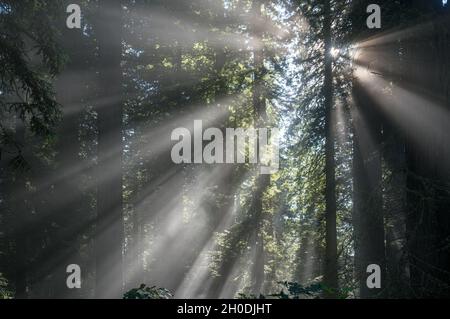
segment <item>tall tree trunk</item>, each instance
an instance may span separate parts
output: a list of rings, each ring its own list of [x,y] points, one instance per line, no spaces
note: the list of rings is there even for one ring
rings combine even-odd
[[[14,260],[15,266],[15,274],[14,278],[15,286],[15,299],[24,299],[28,297],[28,260],[27,256],[28,250],[27,238],[28,226],[28,215],[27,201],[28,193],[26,188],[27,172],[22,168],[16,168],[13,173],[12,200],[11,210],[15,217],[13,223],[15,251],[15,256]],[[26,156],[21,153],[25,148],[25,130],[24,123],[16,118],[16,129],[15,138],[18,144],[22,146],[23,148],[19,156]]]
[[[333,106],[333,82],[332,57],[331,53],[332,47],[332,36],[331,25],[332,21],[331,4],[331,0],[324,0],[324,21],[323,25],[324,43],[324,59],[325,63],[324,76],[324,93],[325,123],[325,163],[326,185],[325,193],[326,209],[325,215],[326,229],[326,233],[325,240],[326,244],[324,278],[324,283],[327,288],[326,297],[332,298],[336,296],[336,292],[338,288],[337,241],[336,220],[336,205],[335,156],[335,141],[334,124],[332,120]]]
[[[408,297],[408,293],[409,271],[407,263],[406,234],[406,219],[407,215],[406,206],[406,168],[405,145],[403,137],[392,125],[387,124],[383,126],[384,146],[383,158],[385,163],[384,170],[385,179],[383,187],[383,201],[385,214],[386,270],[386,281],[388,284],[387,291],[385,296],[395,298]]]
[[[120,298],[122,293],[123,279],[123,265],[122,248],[124,235],[122,205],[122,105],[122,89],[121,85],[122,75],[121,67],[122,47],[122,9],[120,0],[99,1],[98,15],[94,26],[98,42],[99,60],[98,64],[99,80],[99,101],[96,107],[98,118],[98,173],[97,217],[95,245],[96,265],[96,285],[95,294],[97,298]]]
[[[406,80],[418,84],[423,90],[431,93],[424,100],[424,105],[431,116],[423,120],[433,119],[432,127],[425,127],[422,135],[419,140],[407,138],[407,165],[408,169],[407,186],[407,206],[408,210],[407,227],[408,254],[411,274],[411,289],[415,297],[427,298],[446,297],[450,296],[450,276],[448,272],[448,267],[450,260],[450,250],[448,244],[448,235],[450,231],[450,220],[448,212],[450,201],[450,166],[448,166],[450,155],[448,144],[449,136],[448,125],[449,121],[450,81],[449,71],[450,61],[450,50],[449,35],[450,26],[449,11],[442,16],[432,15],[433,22],[426,34],[421,34],[421,39],[414,38],[408,44],[408,50],[406,54],[407,63],[411,64],[420,59],[421,63],[416,64],[407,75]],[[440,109],[444,111],[439,117],[431,117]],[[425,3],[425,7],[431,11],[431,3]]]
[[[88,218],[82,210],[81,205],[85,199],[81,191],[81,177],[83,170],[80,166],[79,150],[80,146],[79,139],[79,124],[80,116],[83,111],[83,104],[86,94],[87,63],[88,56],[90,52],[86,46],[86,39],[80,29],[65,29],[63,33],[63,46],[68,55],[69,59],[64,71],[58,78],[55,86],[58,100],[62,106],[63,116],[57,132],[58,139],[56,147],[58,152],[56,157],[57,165],[52,177],[56,180],[53,189],[50,222],[58,225],[52,239],[53,243],[48,249],[52,252],[45,252],[52,256],[50,265],[45,261],[40,262],[53,273],[53,298],[60,298],[81,297],[81,289],[68,289],[66,282],[66,267],[70,264],[76,264],[81,266],[83,278],[86,270],[81,261],[79,240],[85,230],[84,226],[88,223]],[[47,190],[41,188],[38,196],[42,197]],[[45,176],[36,176],[43,184]],[[71,172],[77,173],[69,176]]]
[[[252,12],[255,23],[252,27],[255,46],[253,53],[254,57],[254,69],[253,96],[253,103],[256,128],[263,128],[269,125],[266,108],[266,96],[264,83],[264,75],[265,71],[264,62],[264,44],[262,40],[264,35],[262,27],[263,26],[262,7],[263,1],[259,0],[254,0],[252,4]],[[254,204],[251,212],[254,225],[254,256],[252,274],[252,293],[256,295],[260,294],[265,279],[264,268],[265,259],[264,256],[264,229],[263,206],[263,201],[264,193],[270,185],[270,175],[266,174],[257,176],[256,181],[256,189],[254,197]],[[261,150],[258,142],[257,155],[261,156]]]
[[[366,84],[372,80],[376,83],[377,75],[368,72],[372,78],[362,84],[359,78],[354,74],[352,94],[353,100],[352,120],[353,124],[353,210],[352,214],[354,234],[354,246],[355,254],[354,259],[356,280],[359,284],[359,298],[377,298],[384,297],[387,286],[386,273],[385,225],[383,208],[382,187],[382,137],[383,127],[385,119],[381,115],[381,108],[372,97],[381,94],[386,95],[377,85],[371,86]],[[394,61],[388,59],[381,61],[380,57],[386,57],[388,47],[373,48],[360,48],[356,65],[360,68],[366,68],[366,65],[357,65],[363,61],[370,61],[367,70],[372,69],[378,72],[386,73],[392,65],[387,63]],[[364,40],[379,33],[378,29],[370,30],[365,27],[365,18],[361,19],[367,7],[372,2],[364,0],[354,3],[352,18],[354,27],[355,41]],[[379,265],[381,272],[381,288],[369,288],[366,281],[371,273],[367,273],[368,265]],[[389,233],[388,237],[393,234]]]
[[[381,122],[369,95],[365,94],[365,88],[361,88],[357,82],[354,82],[353,95],[356,110],[353,117],[354,132],[353,169],[353,182],[354,198],[353,217],[355,244],[355,260],[356,276],[359,283],[360,298],[371,298],[382,297],[382,291],[385,287],[385,265],[384,224],[382,206],[382,188],[381,179],[382,175],[381,162]],[[366,271],[368,266],[374,264],[381,267],[381,289],[374,288],[370,289],[367,285],[366,280],[369,275]]]

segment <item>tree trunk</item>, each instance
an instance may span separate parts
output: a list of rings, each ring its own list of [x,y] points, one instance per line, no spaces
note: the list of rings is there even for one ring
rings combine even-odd
[[[448,143],[450,136],[448,129],[449,118],[450,84],[449,68],[450,64],[450,47],[449,40],[450,21],[448,11],[441,16],[432,15],[433,21],[427,33],[421,35],[420,42],[414,37],[408,44],[406,55],[406,63],[412,64],[418,60],[423,63],[416,63],[407,74],[406,80],[420,85],[423,90],[431,93],[426,98],[424,104],[430,117],[425,119],[433,119],[432,127],[425,127],[420,140],[407,138],[407,166],[408,170],[407,185],[407,206],[408,210],[407,227],[408,255],[411,274],[411,289],[415,297],[426,298],[446,297],[450,296],[450,276],[448,272],[448,266],[450,262],[450,250],[448,244],[448,235],[450,231],[450,220],[448,212],[450,201],[450,169],[448,165],[450,158]],[[439,118],[431,116],[440,109],[446,113],[440,113]]]
[[[331,2],[327,0],[324,3],[324,21],[323,25],[324,41],[324,59],[325,63],[324,76],[324,87],[325,129],[325,161],[326,187],[325,192],[326,210],[325,214],[326,230],[325,243],[326,241],[326,250],[324,276],[324,283],[327,288],[326,297],[331,298],[336,297],[336,291],[338,290],[337,249],[336,212],[336,195],[335,166],[335,141],[334,124],[332,120],[333,104],[333,81],[332,58],[331,52],[332,46],[332,36],[331,25],[332,21],[331,8]]]
[[[353,174],[354,178],[353,183],[354,194],[353,198],[354,204],[353,213],[355,245],[355,257],[356,277],[359,284],[360,298],[371,298],[382,297],[382,291],[385,287],[385,267],[384,224],[382,207],[381,160],[381,127],[379,115],[374,110],[375,106],[372,102],[370,96],[355,81],[353,91],[354,103],[356,110],[353,117],[354,129]],[[381,267],[381,289],[374,288],[369,289],[365,281],[369,275],[366,271],[368,266],[374,264]]]
[[[255,46],[253,53],[254,57],[254,65],[253,99],[253,104],[255,120],[255,125],[259,128],[264,128],[269,124],[266,109],[266,97],[264,83],[263,84],[265,71],[264,62],[264,50],[262,38],[264,34],[262,28],[263,24],[262,9],[263,0],[254,0],[252,4],[252,12],[255,23],[252,27]],[[256,181],[256,189],[254,197],[254,206],[251,212],[255,231],[253,239],[254,249],[254,256],[252,272],[252,292],[255,296],[260,294],[265,279],[264,268],[265,259],[264,256],[264,230],[263,201],[264,193],[270,185],[270,175],[265,174],[257,176]],[[259,157],[262,154],[258,144],[257,153]]]
[[[405,145],[404,140],[400,132],[391,125],[385,124],[383,128],[384,142],[384,152],[383,156],[384,162],[385,178],[383,190],[383,198],[385,215],[386,255],[386,281],[388,284],[386,297],[399,298],[404,298],[408,297],[408,293],[409,271],[407,263],[406,230],[406,219],[407,215],[406,204],[406,168]]]
[[[121,0],[108,1],[100,1],[100,5],[95,28],[98,44],[99,60],[98,64],[99,80],[99,101],[96,107],[98,118],[98,168],[100,172],[98,176],[97,216],[95,246],[96,264],[96,286],[95,293],[97,298],[120,298],[122,294],[123,278],[123,267],[122,248],[124,235],[122,209],[122,106],[121,93],[122,89],[121,85],[122,75],[121,67],[122,45],[121,38],[122,23],[121,19],[122,15]],[[107,98],[113,96],[112,100]]]
[[[87,91],[86,86],[86,80],[89,75],[87,68],[88,54],[92,52],[86,46],[86,39],[80,29],[65,29],[63,33],[63,46],[68,55],[68,61],[63,72],[58,78],[55,86],[58,101],[62,106],[63,116],[57,132],[57,153],[56,158],[57,166],[53,174],[55,181],[50,208],[51,214],[49,221],[59,226],[55,232],[52,245],[48,248],[52,252],[46,252],[52,255],[53,264],[49,264],[45,261],[40,262],[53,273],[53,298],[61,298],[80,297],[83,290],[79,289],[68,289],[66,282],[66,267],[70,264],[80,265],[83,278],[86,271],[82,264],[79,242],[89,218],[83,210],[81,205],[85,199],[80,188],[82,183],[81,178],[83,169],[79,155],[80,144],[79,139],[79,121],[82,113]],[[47,190],[41,188],[38,196],[42,197]],[[45,184],[45,176],[38,176],[38,180]]]
[[[27,256],[28,250],[27,235],[29,223],[28,216],[27,200],[28,194],[26,187],[27,178],[27,172],[22,168],[17,168],[13,174],[14,178],[12,188],[12,212],[16,217],[14,218],[13,225],[15,249],[15,256],[14,260],[15,266],[15,299],[26,299],[28,296],[28,260]],[[25,148],[25,128],[23,122],[16,119],[16,140],[24,149],[29,150],[29,148]],[[25,156],[21,151],[20,155]]]

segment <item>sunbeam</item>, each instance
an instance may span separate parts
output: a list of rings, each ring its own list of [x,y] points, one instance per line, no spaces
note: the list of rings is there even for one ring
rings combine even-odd
[[[371,1],[249,0],[167,0],[25,1],[0,0],[0,299],[65,298],[182,299],[176,314],[214,315],[209,301],[193,307],[189,299],[270,299],[266,306],[278,299],[294,300],[303,299],[354,299],[445,298],[450,296],[450,218],[447,210],[450,205],[450,85],[450,10],[447,1]],[[254,317],[262,314],[259,301],[242,307],[244,313],[251,304]],[[229,300],[230,309],[242,302]],[[270,314],[278,315],[278,307],[273,307]]]

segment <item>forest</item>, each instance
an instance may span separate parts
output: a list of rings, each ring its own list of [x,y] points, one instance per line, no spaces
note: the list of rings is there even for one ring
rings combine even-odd
[[[0,299],[261,299],[422,299],[450,297],[450,4],[443,0],[0,0]]]

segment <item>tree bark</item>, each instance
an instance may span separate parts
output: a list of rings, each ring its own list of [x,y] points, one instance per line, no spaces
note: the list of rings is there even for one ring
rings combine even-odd
[[[95,27],[98,44],[99,60],[98,65],[99,83],[98,87],[99,93],[99,101],[96,107],[98,118],[98,182],[96,236],[95,241],[96,269],[96,285],[95,294],[97,298],[121,298],[123,285],[123,266],[122,248],[124,235],[122,205],[122,152],[123,148],[122,141],[122,89],[121,85],[122,75],[121,67],[122,51],[122,37],[121,33],[122,27],[122,9],[120,0],[104,1],[99,2],[100,6]],[[113,96],[112,100],[107,98]]]
[[[266,106],[266,100],[265,87],[263,82],[265,70],[264,63],[264,44],[262,40],[264,33],[262,29],[263,22],[262,11],[262,7],[263,1],[259,0],[254,0],[252,4],[252,12],[255,23],[252,27],[255,47],[253,51],[254,59],[253,66],[254,70],[253,93],[253,104],[255,120],[255,125],[259,128],[267,127],[268,121]],[[265,174],[257,176],[256,181],[256,189],[254,197],[254,206],[251,212],[255,231],[253,239],[254,249],[254,256],[252,272],[252,292],[255,296],[260,294],[265,279],[264,266],[265,261],[264,238],[264,230],[263,201],[264,193],[270,185],[270,175]],[[257,155],[261,156],[261,152],[258,142]]]
[[[338,289],[337,242],[336,219],[336,195],[335,166],[335,139],[334,124],[332,120],[333,106],[333,82],[332,57],[331,53],[332,47],[332,34],[331,25],[332,21],[331,6],[331,1],[327,0],[324,3],[324,21],[323,25],[324,43],[324,59],[325,63],[324,74],[324,86],[323,90],[324,94],[325,122],[325,162],[326,185],[325,194],[326,208],[325,217],[326,229],[325,240],[326,244],[324,276],[324,283],[327,289],[325,296],[329,298],[336,297],[336,293]]]
[[[353,91],[354,104],[356,109],[353,119],[354,130],[353,173],[353,187],[354,191],[353,198],[354,204],[353,211],[355,250],[355,259],[356,277],[359,284],[360,298],[375,298],[383,296],[382,291],[385,287],[385,264],[384,225],[382,205],[382,187],[381,180],[382,176],[381,161],[381,124],[379,116],[374,109],[375,107],[370,98],[360,86],[355,81]],[[370,290],[365,280],[370,274],[366,273],[368,266],[374,264],[381,267],[381,289],[374,288]]]
[[[15,299],[26,299],[28,296],[28,259],[27,255],[28,251],[27,235],[29,224],[29,214],[27,206],[27,199],[28,193],[26,188],[27,176],[27,172],[22,168],[17,168],[13,174],[14,178],[12,188],[12,212],[15,216],[13,223],[14,227],[13,229],[14,233],[15,255],[14,261],[15,265],[15,274],[14,278],[15,284]],[[21,150],[29,150],[29,148],[25,148],[25,128],[23,122],[16,119],[16,141],[24,148]],[[20,155],[26,156],[21,151]]]

